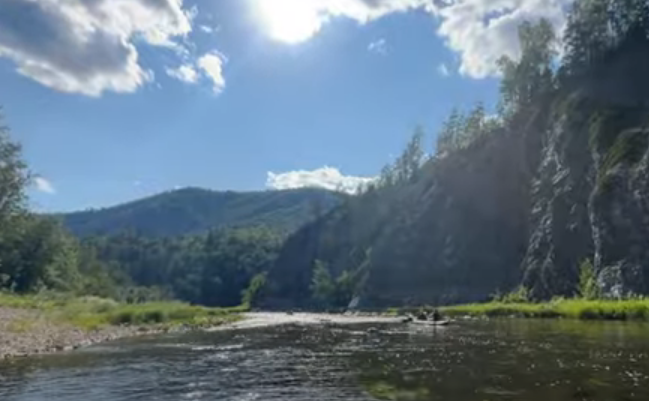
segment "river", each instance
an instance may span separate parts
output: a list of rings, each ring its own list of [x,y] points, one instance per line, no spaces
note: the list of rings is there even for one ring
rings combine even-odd
[[[467,321],[443,328],[431,328],[365,320],[351,322],[325,321],[298,317],[270,322],[256,319],[231,329],[200,333],[180,334],[118,341],[62,354],[22,359],[0,364],[0,401],[171,401],[194,400],[234,401],[271,400],[410,400],[487,401],[500,400],[533,401],[616,401],[649,400],[649,325],[629,323],[507,319],[484,321]]]

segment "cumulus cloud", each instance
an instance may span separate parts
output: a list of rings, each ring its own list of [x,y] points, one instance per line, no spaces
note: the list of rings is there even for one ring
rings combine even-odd
[[[561,33],[566,22],[566,8],[574,0],[250,0],[256,7],[266,28],[274,38],[282,41],[295,43],[307,40],[317,33],[333,18],[342,17],[353,19],[362,24],[392,13],[418,9],[426,10],[439,22],[438,35],[444,40],[447,47],[460,55],[460,73],[474,78],[482,78],[498,74],[496,62],[503,54],[515,58],[520,54],[517,33],[519,25],[526,20],[533,21],[545,18]]]
[[[223,67],[227,60],[225,56],[218,52],[214,51],[206,54],[198,58],[195,62],[183,64],[176,68],[167,68],[166,73],[170,76],[183,82],[189,84],[197,84],[201,79],[210,81],[214,93],[218,94],[222,92],[226,85],[223,73]]]
[[[416,8],[425,7],[432,10],[432,0],[249,0],[253,7],[258,13],[261,20],[274,38],[281,41],[296,43],[307,40],[317,33],[334,17],[346,17],[363,24],[391,13]]]
[[[34,184],[37,190],[48,194],[54,194],[57,192],[56,191],[52,183],[43,177],[39,176],[38,176],[34,178]]]
[[[183,82],[192,84],[198,82],[199,75],[192,65],[186,64],[187,65],[182,65],[175,69],[171,68],[166,68],[166,73],[170,76]]]
[[[387,44],[386,40],[382,38],[370,43],[368,46],[368,51],[374,53],[376,53],[382,55],[386,55],[388,51]]]
[[[213,91],[218,94],[225,88],[225,80],[223,76],[223,65],[225,61],[225,57],[219,53],[214,52],[206,54],[198,59],[197,65],[202,71],[205,76],[212,81]]]
[[[519,56],[520,52],[517,33],[521,23],[525,21],[536,21],[544,17],[556,28],[557,32],[561,32],[566,22],[565,8],[570,4],[572,0],[447,0],[433,12],[442,20],[437,33],[446,40],[446,45],[461,56],[460,74],[476,78],[484,78],[498,73],[496,62],[503,54],[515,58]]]
[[[322,188],[339,191],[352,194],[356,193],[365,186],[375,180],[375,178],[352,176],[343,175],[338,169],[326,166],[315,170],[302,170],[279,173],[268,172],[266,184],[268,188],[279,190],[309,187]]]
[[[443,63],[440,63],[437,68],[438,73],[442,76],[447,77],[450,75],[450,71],[447,66]]]
[[[173,39],[187,35],[191,30],[191,20],[196,11],[183,10],[183,0],[1,0],[0,25],[0,56],[14,61],[18,72],[44,85],[60,91],[99,97],[104,91],[133,92],[154,76],[139,64],[135,41],[142,41],[150,45],[181,48]]]

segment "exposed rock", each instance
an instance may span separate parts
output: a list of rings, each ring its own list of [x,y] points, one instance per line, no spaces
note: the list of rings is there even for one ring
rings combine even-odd
[[[573,99],[566,107],[564,113],[547,133],[539,167],[539,172],[532,185],[531,229],[526,256],[522,263],[522,269],[525,273],[523,284],[531,290],[531,296],[538,298],[548,298],[554,295],[574,295],[578,274],[578,266],[585,258],[592,257],[593,245],[588,207],[589,198],[593,188],[594,172],[591,154],[589,148],[588,117],[571,112],[579,106],[579,100]]]
[[[600,171],[600,185],[591,197],[592,218],[595,244],[595,268],[599,273],[599,282],[606,295],[613,297],[627,296],[633,294],[646,294],[649,290],[649,130],[637,130],[630,133],[638,137],[631,146],[637,156],[627,155],[608,171]],[[596,154],[600,170],[605,168],[606,155]],[[617,140],[626,141],[631,139],[622,135]]]

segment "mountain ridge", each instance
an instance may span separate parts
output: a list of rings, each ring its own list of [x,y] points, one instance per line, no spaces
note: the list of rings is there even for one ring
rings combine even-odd
[[[267,225],[282,231],[292,231],[319,214],[335,206],[344,195],[323,189],[315,188],[237,192],[238,191],[220,191],[195,187],[189,187],[180,189],[167,191],[132,201],[104,208],[74,212],[53,214],[62,221],[64,226],[75,235],[82,237],[96,235],[109,235],[127,231],[134,231],[142,235],[160,237],[194,234],[221,227],[241,227],[259,225]]]

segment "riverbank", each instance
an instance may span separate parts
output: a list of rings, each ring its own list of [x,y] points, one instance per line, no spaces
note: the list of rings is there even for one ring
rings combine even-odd
[[[177,302],[162,302],[127,305],[104,299],[91,297],[85,298],[76,298],[63,295],[51,296],[20,296],[0,294],[0,360],[6,358],[62,351],[126,337],[155,334],[163,332],[211,328],[240,320],[243,308],[209,308],[189,305]]]
[[[567,318],[589,320],[649,320],[649,299],[621,300],[593,300],[571,299],[563,299],[544,303],[508,303],[496,302],[450,306],[442,308],[443,313],[450,316],[518,317],[529,318]]]

